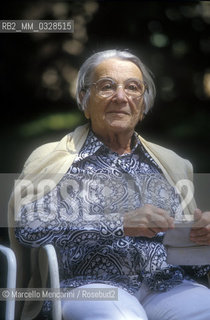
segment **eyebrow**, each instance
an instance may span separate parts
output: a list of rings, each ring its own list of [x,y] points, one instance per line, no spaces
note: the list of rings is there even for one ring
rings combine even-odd
[[[100,80],[110,80],[114,82],[118,82],[116,80],[110,77],[103,77],[99,78],[99,79],[94,82],[96,82]],[[132,78],[129,78],[123,81],[125,82],[130,80],[130,81],[134,80],[132,81],[141,81],[139,82],[144,81],[138,78],[130,77]]]

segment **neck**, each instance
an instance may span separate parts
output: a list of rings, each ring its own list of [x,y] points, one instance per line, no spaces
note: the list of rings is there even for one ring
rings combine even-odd
[[[101,135],[94,132],[97,137],[107,146],[113,151],[119,154],[120,155],[131,152],[131,142],[134,131],[127,133],[106,133],[105,135],[101,136]]]

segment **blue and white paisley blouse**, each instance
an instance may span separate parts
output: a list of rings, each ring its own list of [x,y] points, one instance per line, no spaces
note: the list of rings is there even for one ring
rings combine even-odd
[[[110,150],[90,131],[86,140],[79,154],[72,165],[55,188],[39,200],[25,206],[21,210],[21,220],[16,229],[16,236],[22,245],[35,247],[48,243],[53,243],[56,248],[58,256],[61,283],[61,287],[76,287],[86,284],[96,282],[106,283],[123,288],[132,294],[136,293],[143,281],[154,291],[164,291],[180,283],[184,278],[195,277],[202,277],[210,270],[209,266],[182,267],[166,264],[166,252],[162,242],[164,233],[159,233],[154,238],[124,236],[123,229],[123,213],[138,208],[144,204],[149,203],[170,211],[171,215],[179,219],[182,214],[180,207],[180,200],[173,187],[169,185],[158,166],[144,148],[138,138],[137,133],[133,137],[133,145],[132,152],[121,156]]]

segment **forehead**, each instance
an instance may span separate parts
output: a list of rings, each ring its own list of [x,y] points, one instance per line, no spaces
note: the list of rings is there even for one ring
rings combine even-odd
[[[102,62],[94,69],[93,76],[93,80],[96,81],[101,78],[104,77],[110,77],[117,81],[129,79],[127,78],[137,78],[141,80],[143,79],[143,76],[141,70],[134,63],[130,61],[122,60],[115,58],[111,58],[113,59],[107,59]]]

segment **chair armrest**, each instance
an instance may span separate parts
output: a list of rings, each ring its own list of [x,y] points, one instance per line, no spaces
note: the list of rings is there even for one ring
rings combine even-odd
[[[3,245],[0,245],[0,252],[2,252],[6,258],[7,262],[7,284],[6,284],[8,289],[14,289],[17,287],[16,286],[17,264],[15,255],[12,249]],[[15,311],[15,298],[9,297],[11,298],[6,300],[5,320],[12,320],[14,319]]]
[[[50,285],[52,289],[58,289],[60,288],[59,271],[58,265],[57,256],[54,246],[51,244],[46,244],[48,245],[44,245],[43,248],[45,251],[47,255],[48,261],[49,270],[50,280]],[[59,299],[54,299],[52,303],[52,319],[55,320],[60,320],[62,319],[61,304],[61,300]]]

